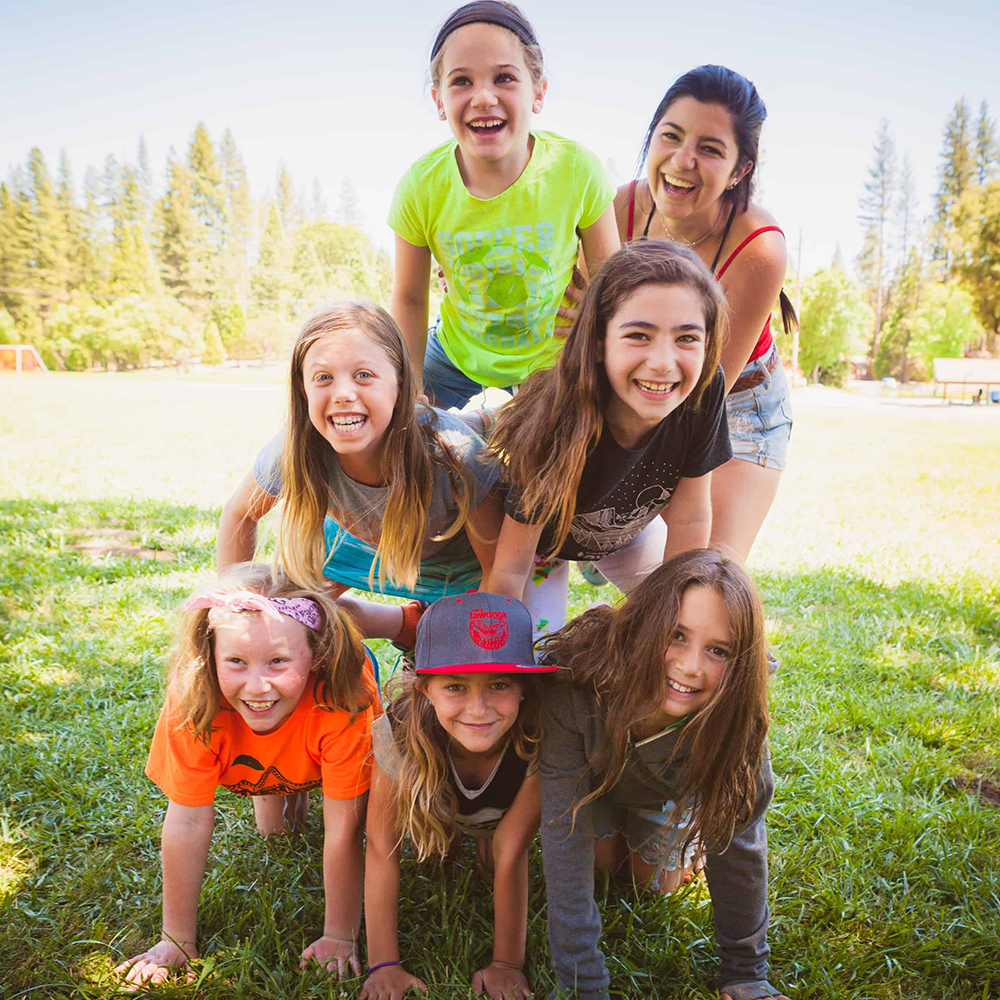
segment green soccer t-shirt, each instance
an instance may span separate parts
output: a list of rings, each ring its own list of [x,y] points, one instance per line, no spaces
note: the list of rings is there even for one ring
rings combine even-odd
[[[615,192],[596,156],[577,143],[555,134],[534,131],[534,149],[523,174],[507,189],[488,201],[471,196],[463,183],[456,160],[454,139],[413,163],[396,188],[388,221],[391,229],[414,246],[428,246],[444,273],[448,288],[442,307],[438,334],[448,356],[469,377],[482,385],[502,387],[521,383],[532,370],[552,365],[564,341],[554,335],[556,313],[578,256],[578,231],[594,224],[612,201]]]

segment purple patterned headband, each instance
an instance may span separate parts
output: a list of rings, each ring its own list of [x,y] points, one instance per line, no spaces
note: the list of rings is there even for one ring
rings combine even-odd
[[[184,610],[217,609],[227,613],[245,611],[260,612],[271,617],[277,618],[283,614],[316,631],[321,630],[323,619],[319,606],[314,600],[306,598],[270,598],[248,591],[242,591],[226,593],[214,591],[194,595],[184,605]]]

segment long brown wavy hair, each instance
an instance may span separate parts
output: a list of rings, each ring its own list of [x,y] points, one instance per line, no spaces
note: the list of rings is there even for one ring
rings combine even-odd
[[[315,693],[317,702],[323,707],[349,711],[352,723],[358,712],[371,704],[372,696],[363,675],[367,656],[360,633],[349,614],[341,610],[325,593],[300,587],[267,565],[247,562],[233,565],[210,588],[213,593],[226,594],[247,591],[269,598],[309,598],[319,606],[323,621],[320,631],[305,627],[315,670]],[[215,630],[209,618],[209,608],[184,612],[170,652],[168,683],[175,699],[182,724],[189,724],[197,738],[207,743],[210,737],[212,722],[219,710],[221,698],[215,663]],[[240,615],[261,613],[241,610]]]
[[[304,359],[311,346],[324,335],[339,330],[361,330],[385,351],[396,371],[400,391],[385,438],[380,473],[389,491],[376,556],[368,582],[374,591],[377,565],[378,589],[384,589],[386,581],[411,591],[419,574],[436,465],[445,467],[458,508],[457,518],[436,540],[450,539],[465,527],[474,494],[471,472],[437,431],[435,412],[417,401],[419,386],[399,328],[385,309],[370,303],[340,303],[323,308],[307,321],[296,342],[291,359],[288,420],[282,462],[283,501],[277,557],[288,576],[303,586],[321,587],[326,563],[323,524],[327,512],[341,525],[345,515],[330,490],[326,466],[331,447],[310,421],[303,375]]]
[[[435,854],[447,855],[455,829],[457,800],[451,783],[447,749],[450,738],[439,722],[433,704],[424,694],[422,678],[406,673],[401,678],[399,691],[386,711],[394,723],[393,730],[394,742],[402,762],[395,794],[396,813],[400,836],[409,835],[419,861]],[[524,696],[517,718],[509,731],[514,752],[529,763],[536,758],[540,736],[540,718],[543,704],[541,679],[522,674],[507,677],[520,685]]]
[[[697,293],[703,302],[707,337],[704,364],[697,384],[681,406],[697,408],[718,367],[722,344],[728,330],[727,307],[719,285],[704,263],[689,249],[661,241],[646,241],[625,246],[609,258],[590,284],[555,367],[532,373],[512,400],[498,410],[489,441],[490,450],[502,461],[501,477],[514,486],[519,496],[522,513],[529,523],[552,525],[554,533],[551,554],[558,552],[568,534],[575,511],[577,490],[587,459],[605,431],[605,412],[612,391],[599,352],[609,323],[625,299],[644,284],[685,285]]]
[[[677,798],[678,811],[691,808],[694,820],[686,835],[688,843],[699,835],[709,850],[719,853],[728,846],[735,830],[749,822],[756,796],[756,784],[768,728],[768,670],[763,608],[757,591],[739,563],[712,549],[695,549],[674,557],[651,573],[615,608],[603,606],[592,608],[544,641],[542,661],[568,668],[557,675],[562,683],[569,683],[593,693],[605,725],[605,741],[589,767],[599,784],[574,802],[573,818],[581,807],[603,795],[617,783],[628,765],[633,729],[667,698],[665,658],[677,626],[681,603],[688,588],[702,585],[719,595],[726,608],[734,648],[718,688],[708,703],[680,729],[672,759],[681,762]]]

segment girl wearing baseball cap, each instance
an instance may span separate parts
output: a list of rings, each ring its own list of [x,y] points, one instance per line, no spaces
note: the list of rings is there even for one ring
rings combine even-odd
[[[522,1000],[531,993],[524,973],[528,886],[528,849],[540,825],[541,801],[536,759],[542,699],[538,675],[558,668],[534,664],[531,617],[519,600],[483,592],[471,592],[460,597],[444,597],[428,607],[417,628],[416,675],[404,678],[402,690],[373,729],[375,763],[368,811],[365,898],[369,975],[361,991],[360,1000],[400,1000],[411,986],[426,992],[426,984],[405,969],[398,945],[399,856],[403,837],[408,834],[419,861],[433,855],[447,856],[464,833],[476,838],[478,856],[494,873],[495,936],[492,961],[472,976],[472,990],[498,1000]]]

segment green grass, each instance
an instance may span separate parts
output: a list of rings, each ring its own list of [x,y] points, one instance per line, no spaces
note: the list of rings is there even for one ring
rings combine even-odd
[[[799,391],[791,466],[750,565],[766,601],[771,639],[782,661],[772,696],[776,799],[769,815],[773,979],[796,998],[945,1000],[1000,997],[1000,808],[963,790],[962,782],[1000,779],[1000,506],[997,502],[1000,408],[911,410],[859,402],[828,391]],[[248,468],[258,447],[280,423],[284,398],[276,387],[129,376],[4,379],[0,384],[0,862],[0,997],[107,997],[113,990],[108,970],[154,940],[159,926],[158,834],[165,800],[141,772],[162,693],[164,652],[179,600],[213,571],[215,526],[221,504]],[[315,935],[322,917],[321,826],[316,808],[304,836],[266,843],[255,834],[250,803],[222,793],[200,912],[200,997],[356,997],[358,985],[298,972],[297,954]],[[628,997],[710,998],[715,965],[710,906],[702,883],[665,899],[599,886],[613,989]],[[433,997],[467,997],[470,974],[489,959],[493,924],[488,884],[467,850],[455,866],[404,864],[400,924],[409,969],[431,983]],[[529,932],[530,980],[539,997],[551,989],[541,867],[533,861]],[[129,533],[129,546],[171,555],[161,559],[89,554],[74,546],[103,529]],[[604,595],[574,578],[573,609]],[[190,989],[164,988],[158,996],[191,996]]]

